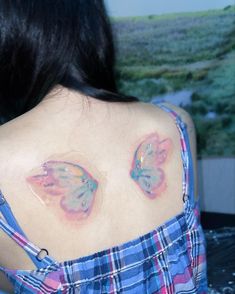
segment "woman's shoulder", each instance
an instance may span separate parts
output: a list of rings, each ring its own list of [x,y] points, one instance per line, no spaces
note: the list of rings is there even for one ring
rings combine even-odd
[[[163,110],[158,105],[158,104],[151,103],[139,102],[140,103],[136,104],[137,106],[141,111],[143,115],[147,115],[148,118],[153,118],[153,122],[155,122],[158,124],[163,124],[170,120],[170,116],[169,113],[161,111]],[[194,141],[196,140],[195,136],[196,132],[194,123],[192,118],[190,114],[184,109],[183,108],[167,102],[163,102],[165,103],[161,103],[161,105],[165,106],[169,109],[173,110],[181,119],[185,124],[187,127],[188,132],[190,137],[190,141],[193,143],[196,143],[192,141]]]
[[[186,110],[181,107],[168,103],[167,104],[166,102],[162,104],[164,105],[175,112],[181,119],[187,127],[187,131],[189,136],[191,152],[196,154],[196,130],[195,125],[191,116]]]
[[[184,108],[180,107],[168,102],[163,102],[159,104],[165,106],[168,108],[172,110],[177,113],[186,124],[191,127],[194,127],[193,121],[191,116]],[[136,103],[132,103],[135,104],[136,108],[138,108],[144,112],[142,113],[146,113],[159,114],[159,110],[160,111],[162,112],[161,108],[158,105],[158,103],[155,104],[154,102],[142,102],[140,101]]]
[[[195,128],[193,120],[190,114],[186,110],[181,107],[174,105],[170,103],[166,103],[166,102],[162,104],[167,106],[179,115],[183,122],[187,125],[187,128],[191,134],[193,131],[195,134]]]
[[[178,114],[182,120],[187,126],[188,128],[193,129],[190,131],[195,131],[194,123],[192,118],[190,114],[183,108],[167,102],[164,102],[160,104],[167,107],[167,108],[172,110]],[[159,104],[150,103],[147,103],[139,102],[139,107],[146,110],[147,111],[149,111],[149,113],[158,114],[160,110],[162,112],[161,108],[157,105]]]
[[[195,199],[197,199],[197,193],[198,195],[197,186],[197,147],[196,132],[196,128],[193,120],[190,114],[186,110],[181,107],[172,104],[167,102],[161,103],[161,105],[165,106],[169,109],[173,110],[181,119],[187,127],[187,132],[189,139],[190,151],[192,156],[194,172],[195,189],[194,194],[195,192]],[[151,121],[159,127],[160,125],[164,129],[170,129],[171,136],[177,140],[178,136],[178,131],[176,127],[172,121],[172,117],[166,112],[161,109],[157,104],[149,103],[140,103],[139,106],[142,110],[143,113],[147,114],[147,117],[152,117]],[[145,106],[142,104],[146,104]]]
[[[169,113],[165,112],[163,112],[161,108],[156,104],[150,103],[140,102],[137,104],[137,108],[139,108],[143,116],[146,115],[149,119],[153,119],[153,123],[162,124],[167,124],[171,119]],[[192,118],[190,114],[184,109],[183,108],[167,102],[163,102],[165,103],[161,103],[161,105],[165,106],[169,109],[173,110],[181,119],[185,124],[187,127],[188,134],[190,138],[190,145],[195,145],[196,143],[196,131],[194,123]],[[176,128],[173,129],[176,131]]]

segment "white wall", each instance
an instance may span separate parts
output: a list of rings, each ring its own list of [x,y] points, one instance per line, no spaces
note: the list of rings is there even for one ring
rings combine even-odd
[[[210,212],[225,213],[235,214],[235,158],[216,158],[212,159],[203,159],[198,161],[198,176],[199,194],[201,199],[200,204],[202,211]]]
[[[163,0],[165,1],[155,0],[104,0],[107,7],[108,13],[112,16],[140,16],[138,15],[164,14],[181,12],[185,12],[202,11],[212,9],[220,9],[225,7],[228,5],[235,5],[234,0],[190,0],[192,1],[186,0]]]

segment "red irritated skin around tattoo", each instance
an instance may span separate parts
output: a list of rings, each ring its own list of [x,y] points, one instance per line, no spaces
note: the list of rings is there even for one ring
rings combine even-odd
[[[87,218],[91,212],[94,204],[95,196],[98,187],[98,183],[82,166],[66,161],[62,161],[50,160],[43,163],[42,168],[44,172],[40,174],[33,175],[26,178],[26,179],[34,193],[40,198],[44,204],[53,205],[57,204],[69,220],[79,220]]]
[[[149,199],[154,199],[162,193],[166,188],[166,180],[164,171],[163,166],[167,159],[172,148],[172,143],[171,139],[165,139],[161,140],[156,132],[148,135],[144,141],[140,144],[135,152],[130,173],[131,178],[135,181],[138,186]]]

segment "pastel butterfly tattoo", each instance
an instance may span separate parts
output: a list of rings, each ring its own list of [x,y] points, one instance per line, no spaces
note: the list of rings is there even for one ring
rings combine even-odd
[[[165,172],[164,174],[163,166],[169,154],[172,145],[172,141],[169,139],[160,140],[160,139],[157,133],[149,134],[146,139],[140,144],[135,152],[130,173],[131,178],[132,178],[143,192],[147,196],[152,199],[158,196],[166,187]]]
[[[59,161],[51,160],[43,163],[42,168],[45,173],[30,176],[26,178],[27,181],[30,185],[33,191],[37,195],[47,204],[53,203],[56,204],[56,202],[67,216],[72,216],[73,219],[79,220],[87,217],[91,212],[95,196],[98,186],[98,182],[82,167],[80,165],[65,161]]]

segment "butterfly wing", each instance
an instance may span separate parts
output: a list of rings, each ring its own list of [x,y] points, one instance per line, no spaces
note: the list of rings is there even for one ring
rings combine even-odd
[[[159,140],[159,136],[155,133],[148,136],[138,147],[134,155],[132,166],[130,174],[132,179],[136,182],[141,189],[147,196],[151,198],[155,198],[161,191],[164,187],[165,175],[163,170],[160,166],[166,161],[171,145],[171,140],[167,139],[162,141]]]
[[[34,175],[27,178],[27,180],[31,185],[32,189],[38,194],[45,197],[60,196],[60,206],[66,213],[71,214],[71,213],[81,215],[83,216],[88,215],[91,209],[95,194],[98,187],[98,182],[82,167],[77,164],[72,163],[64,161],[51,161],[44,162],[43,166],[44,174]]]

